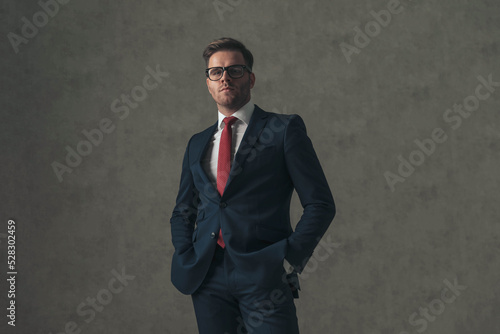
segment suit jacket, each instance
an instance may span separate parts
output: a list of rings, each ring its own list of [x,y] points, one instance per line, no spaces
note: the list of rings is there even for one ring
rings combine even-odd
[[[333,219],[335,212],[335,204],[326,179],[306,130],[304,123],[299,115],[285,115],[267,112],[256,106],[234,159],[225,189],[221,197],[202,167],[201,160],[216,129],[217,123],[190,138],[184,156],[179,190],[171,220],[172,241],[175,249],[172,260],[171,277],[174,286],[184,294],[192,294],[201,284],[210,266],[217,242],[218,230],[222,229],[227,254],[238,269],[258,285],[265,287],[283,275],[283,260],[286,259],[300,274]],[[303,213],[293,232],[289,214],[291,196],[295,188],[303,208]]]

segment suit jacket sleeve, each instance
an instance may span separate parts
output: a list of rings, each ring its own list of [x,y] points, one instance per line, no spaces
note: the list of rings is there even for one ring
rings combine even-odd
[[[191,140],[188,143],[184,156],[179,189],[174,210],[170,219],[171,227],[172,242],[176,251],[181,254],[191,247],[193,246],[192,237],[197,216],[198,191],[194,185],[193,177],[191,172],[189,160],[189,147]]]
[[[290,176],[303,208],[303,213],[294,231],[288,238],[288,246],[285,258],[294,268],[298,273],[302,272],[317,245],[329,226],[335,215],[336,211],[333,197],[311,141],[307,135],[305,125],[300,115],[292,115],[285,132],[285,141],[284,145],[286,165]]]

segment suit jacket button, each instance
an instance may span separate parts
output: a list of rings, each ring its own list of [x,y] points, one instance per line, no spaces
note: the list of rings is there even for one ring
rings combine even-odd
[[[221,208],[223,208],[227,207],[227,203],[225,202],[221,202],[220,205]]]
[[[212,239],[215,238],[216,234],[217,233],[213,232],[212,231],[211,236]]]

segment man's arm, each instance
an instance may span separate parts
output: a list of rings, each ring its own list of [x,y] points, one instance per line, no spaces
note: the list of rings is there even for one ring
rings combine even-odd
[[[198,192],[194,184],[189,162],[189,147],[191,140],[188,143],[184,156],[183,162],[179,189],[176,201],[176,205],[174,209],[170,220],[171,228],[172,242],[177,253],[180,254],[192,247],[192,236],[197,215],[197,211]]]
[[[310,139],[307,135],[305,125],[300,115],[292,115],[286,130],[284,147],[286,164],[287,168],[304,210],[295,230],[288,238],[288,247],[285,259],[292,265],[297,272],[301,273],[314,250],[335,216],[336,210],[334,201],[325,176]]]

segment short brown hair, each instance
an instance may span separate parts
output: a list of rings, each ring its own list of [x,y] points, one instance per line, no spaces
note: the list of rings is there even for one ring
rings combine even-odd
[[[249,67],[250,71],[252,70],[253,66],[253,56],[251,52],[240,42],[234,39],[226,37],[221,38],[217,39],[210,43],[205,49],[203,53],[203,57],[205,61],[207,67],[210,58],[213,54],[219,51],[229,50],[232,51],[240,51],[244,58],[246,64],[245,65]]]

